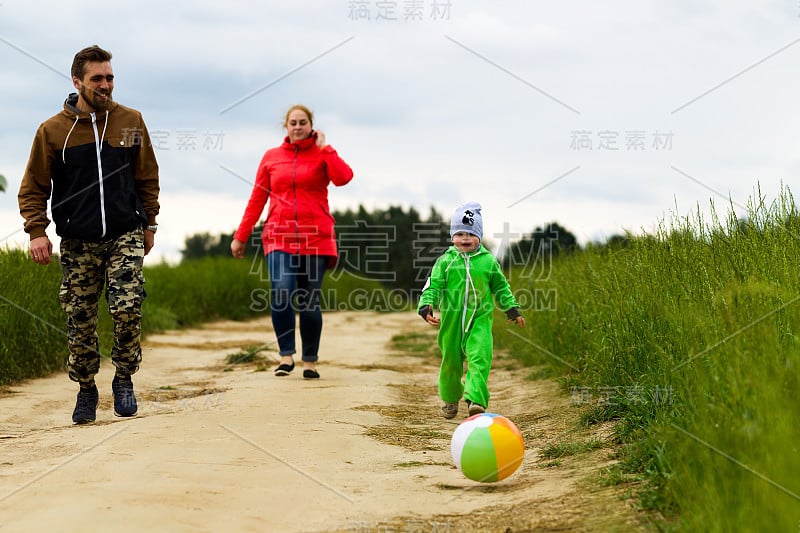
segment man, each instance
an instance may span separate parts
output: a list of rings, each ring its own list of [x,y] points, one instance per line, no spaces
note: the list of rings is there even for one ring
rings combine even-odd
[[[115,415],[123,417],[136,416],[137,406],[131,375],[138,370],[141,359],[141,308],[144,297],[143,259],[154,245],[159,188],[158,167],[148,133],[140,112],[113,101],[114,76],[110,61],[112,54],[94,45],[75,54],[71,72],[73,83],[78,92],[69,95],[61,112],[42,123],[37,130],[18,196],[25,231],[29,234],[31,259],[44,266],[51,262],[52,244],[45,231],[50,222],[47,217],[47,202],[52,192],[51,211],[57,234],[61,237],[60,258],[63,276],[58,298],[67,316],[69,357],[68,364],[69,378],[80,385],[72,420],[76,425],[95,421],[100,396],[94,380],[101,363],[96,329],[99,297],[104,288],[109,311],[114,323],[114,345],[110,356],[115,369],[112,385]]]

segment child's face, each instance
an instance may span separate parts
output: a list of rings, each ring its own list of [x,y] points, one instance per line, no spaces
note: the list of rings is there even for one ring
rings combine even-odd
[[[470,252],[476,250],[480,244],[480,239],[476,236],[466,232],[458,232],[453,235],[452,242],[459,252]]]

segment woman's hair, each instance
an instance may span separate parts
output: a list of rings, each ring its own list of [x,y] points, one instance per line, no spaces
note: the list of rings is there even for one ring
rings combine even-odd
[[[285,115],[283,123],[283,127],[286,128],[288,125],[289,116],[293,110],[299,110],[306,114],[313,128],[313,114],[311,110],[307,107],[300,104],[296,104],[289,108]]]
[[[71,72],[72,76],[82,80],[87,62],[107,62],[111,60],[112,54],[96,45],[93,45],[78,52],[74,57]]]

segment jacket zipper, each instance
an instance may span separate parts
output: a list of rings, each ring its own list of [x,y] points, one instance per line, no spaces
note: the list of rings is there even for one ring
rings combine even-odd
[[[471,257],[477,255],[477,251],[472,253],[463,253],[463,258],[465,262],[465,275],[464,298],[462,317],[462,327],[463,333],[467,333],[471,328],[479,304],[477,294],[471,277],[470,268],[471,266],[470,261]],[[474,300],[474,306],[472,315],[467,319],[470,287],[471,287],[475,297]]]
[[[297,165],[298,158],[299,152],[299,146],[295,145],[295,156],[293,169],[292,184],[294,201],[293,204],[295,225],[296,242],[299,250],[300,235],[299,237],[299,219],[297,207],[296,181]]]
[[[98,177],[100,200],[100,210],[102,230],[101,237],[105,237],[107,230],[105,209],[104,200],[104,183],[101,156],[101,150],[96,121],[96,115],[93,111],[91,114],[93,131],[94,131],[96,153],[98,172]]]

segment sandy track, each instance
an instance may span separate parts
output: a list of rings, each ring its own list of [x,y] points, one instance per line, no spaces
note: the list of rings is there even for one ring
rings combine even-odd
[[[98,380],[102,401],[96,424],[76,427],[69,422],[76,390],[63,374],[18,385],[0,392],[0,531],[393,531],[625,531],[641,527],[629,504],[617,498],[621,489],[598,489],[588,480],[611,461],[609,448],[557,461],[541,459],[537,452],[543,445],[570,436],[585,438],[589,433],[573,434],[577,414],[552,381],[524,381],[527,372],[499,354],[491,377],[492,409],[516,421],[526,439],[526,459],[518,472],[500,483],[480,485],[467,479],[451,464],[448,439],[463,416],[448,422],[438,415],[435,359],[397,353],[388,345],[393,334],[436,334],[413,314],[326,313],[319,368],[321,381],[305,381],[298,370],[286,378],[275,378],[270,371],[275,352],[265,352],[267,364],[225,364],[226,356],[273,339],[269,320],[212,323],[198,329],[150,336],[144,346],[144,364],[135,378],[140,414],[132,420],[113,417],[110,396],[111,365],[103,365]],[[603,438],[603,427],[593,433]]]

